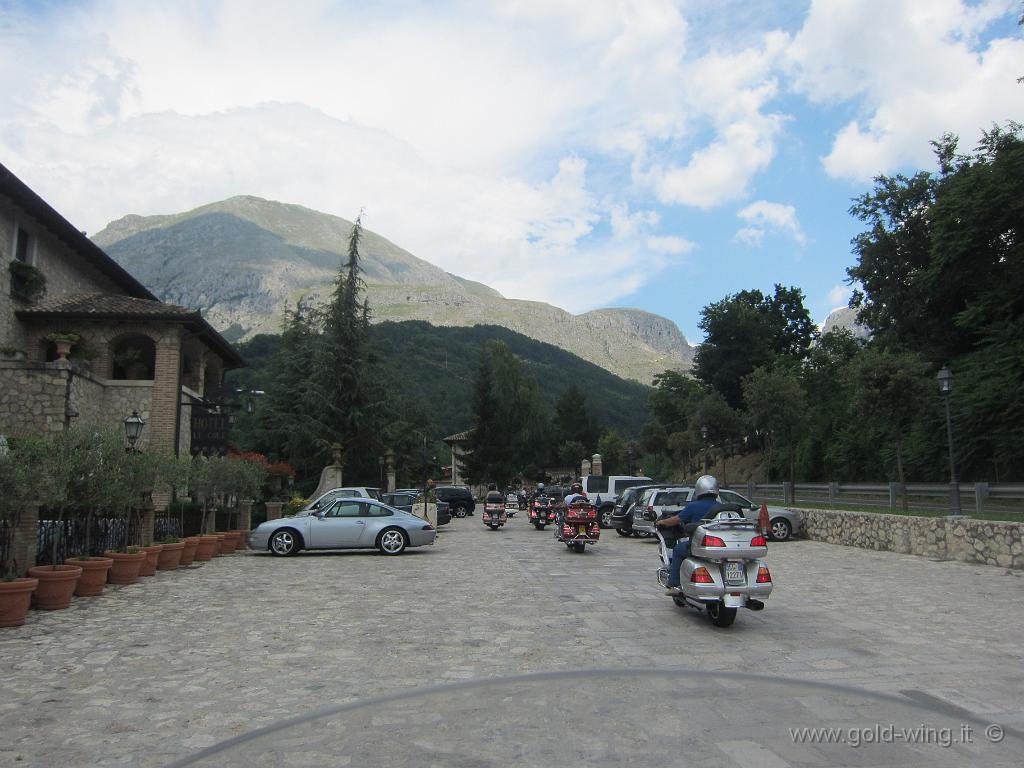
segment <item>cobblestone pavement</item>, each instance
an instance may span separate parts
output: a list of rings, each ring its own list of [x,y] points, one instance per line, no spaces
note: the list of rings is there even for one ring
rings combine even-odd
[[[742,611],[731,629],[717,630],[693,610],[676,608],[655,584],[656,552],[652,540],[624,539],[607,530],[598,546],[576,555],[518,518],[498,532],[487,531],[474,516],[444,527],[436,545],[390,559],[373,552],[307,553],[285,559],[243,552],[108,591],[100,598],[76,598],[69,611],[31,612],[26,626],[0,631],[0,766],[161,766],[246,731],[323,706],[425,685],[583,666],[753,671],[813,682],[835,682],[951,706],[1014,729],[1024,728],[1024,573],[804,541],[772,545],[768,557],[777,587],[764,612]],[[738,741],[720,765],[778,765]]]

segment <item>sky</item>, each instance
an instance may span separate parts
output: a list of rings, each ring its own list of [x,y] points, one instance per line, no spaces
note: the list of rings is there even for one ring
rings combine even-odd
[[[490,284],[508,297],[546,301],[576,313],[604,306],[638,307],[673,319],[691,342],[699,342],[701,307],[740,290],[795,284],[817,323],[850,298],[845,269],[856,261],[849,242],[864,226],[848,214],[852,199],[870,190],[875,176],[935,169],[930,141],[952,131],[968,151],[991,125],[1024,118],[1024,43],[1020,0],[742,0],[517,0],[415,1],[112,0],[0,2],[0,160],[79,228],[93,233],[120,216],[175,213],[242,193],[293,203],[352,219],[363,209],[365,226],[451,273]]]

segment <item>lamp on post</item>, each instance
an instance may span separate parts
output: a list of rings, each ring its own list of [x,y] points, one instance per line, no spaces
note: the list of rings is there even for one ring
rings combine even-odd
[[[953,387],[953,375],[949,367],[944,365],[937,373],[939,388],[944,400],[946,420],[949,455],[950,483],[951,504],[953,517],[962,515],[959,489],[959,485],[956,477],[953,436],[950,407],[949,403]]]
[[[629,445],[627,449],[628,467],[628,474],[632,476],[634,473],[634,460],[635,454],[633,446]]]
[[[379,486],[380,489],[384,489],[384,475],[385,459],[382,455],[378,458],[379,472],[380,477]]]
[[[704,473],[707,474],[708,470],[707,437],[708,439],[708,427],[706,424],[702,426],[700,431],[703,443],[703,465]]]
[[[132,414],[124,420],[124,424],[125,432],[128,443],[128,450],[134,453],[137,442],[141,436],[145,423],[136,410],[133,410]]]

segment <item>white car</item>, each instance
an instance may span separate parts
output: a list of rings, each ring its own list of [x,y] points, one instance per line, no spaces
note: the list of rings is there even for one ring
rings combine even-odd
[[[666,508],[683,508],[692,498],[693,488],[670,488],[649,489],[640,500],[632,508],[632,525],[635,532],[654,534],[655,524],[644,517],[645,513],[652,512],[659,516]],[[801,532],[801,520],[799,514],[784,508],[769,506],[769,536],[776,541],[784,541]],[[749,519],[757,519],[761,507],[735,491],[723,489],[719,493],[718,502],[738,504]],[[685,490],[685,495],[680,493]]]
[[[380,489],[369,487],[340,487],[329,490],[306,505],[296,513],[293,517],[301,517],[317,513],[320,509],[325,509],[335,500],[341,498],[367,498],[381,501]]]

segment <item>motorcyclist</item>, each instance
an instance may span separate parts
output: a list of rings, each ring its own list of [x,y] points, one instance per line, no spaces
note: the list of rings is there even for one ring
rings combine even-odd
[[[501,492],[497,490],[496,484],[492,483],[488,485],[488,491],[485,497],[485,503],[500,503],[504,504],[505,498]]]
[[[585,501],[589,500],[584,491],[581,483],[575,483],[571,486],[569,495],[565,496],[564,503],[567,506],[580,499]]]
[[[584,491],[581,483],[573,483],[570,488],[570,493],[558,505],[556,511],[556,521],[557,525],[561,526],[565,517],[565,511],[569,505],[578,500],[589,501]]]
[[[682,526],[700,521],[719,504],[717,498],[719,491],[719,483],[713,475],[702,475],[694,484],[694,498],[678,514],[656,521],[656,525],[663,528]],[[679,538],[673,549],[666,595],[678,595],[680,584],[680,571],[683,560],[689,555],[690,545],[690,537]]]

